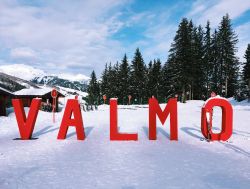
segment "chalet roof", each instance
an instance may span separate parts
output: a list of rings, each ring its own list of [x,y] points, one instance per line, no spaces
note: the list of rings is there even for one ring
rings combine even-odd
[[[41,97],[46,95],[50,95],[50,94],[52,90],[52,88],[47,88],[48,87],[44,88],[30,88],[24,89],[14,92],[14,95],[18,97],[29,97],[27,96],[34,97]],[[56,92],[58,92],[58,96],[63,97],[64,97],[64,95],[58,91]]]
[[[0,88],[0,95],[10,96],[14,96],[14,94],[10,91],[1,87]]]

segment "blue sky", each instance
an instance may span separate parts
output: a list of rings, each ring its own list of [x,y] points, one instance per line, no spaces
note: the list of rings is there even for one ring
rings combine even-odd
[[[94,69],[99,76],[106,62],[113,62],[120,61],[125,52],[131,60],[135,50],[138,46],[141,50],[146,64],[150,60],[156,58],[160,58],[164,63],[167,59],[168,51],[176,31],[179,21],[184,17],[192,19],[196,25],[205,25],[209,19],[214,30],[220,21],[222,16],[228,13],[232,19],[234,29],[238,35],[239,39],[237,56],[243,61],[244,52],[248,43],[250,43],[250,1],[246,0],[198,0],[194,1],[190,0],[167,0],[163,1],[145,0],[77,0],[72,1],[68,0],[1,0],[0,5],[0,65],[13,64],[27,64],[43,70],[49,73],[66,73],[74,75],[78,73],[88,75]]]

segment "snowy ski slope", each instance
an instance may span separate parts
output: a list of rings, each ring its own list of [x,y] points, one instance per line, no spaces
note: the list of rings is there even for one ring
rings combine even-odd
[[[56,113],[56,123],[52,124],[52,114],[40,110],[34,131],[33,137],[39,139],[28,141],[12,140],[19,137],[18,129],[13,111],[9,109],[9,117],[0,117],[0,189],[9,189],[72,188],[142,189],[151,189],[160,188],[174,189],[178,188],[221,189],[250,189],[250,104],[246,102],[238,103],[230,99],[234,109],[234,133],[228,142],[210,142],[202,141],[202,135],[200,129],[200,117],[203,101],[189,101],[185,104],[178,103],[179,141],[175,142],[169,140],[169,130],[168,121],[163,127],[158,121],[158,139],[154,141],[148,141],[148,109],[146,105],[140,106],[135,105],[127,106],[119,106],[118,113],[118,122],[121,132],[139,132],[139,141],[109,141],[109,105],[102,106],[96,111],[82,113],[87,138],[83,141],[76,141],[75,129],[70,129],[66,140],[60,141],[56,139],[63,112]],[[215,107],[214,119],[215,133],[220,131],[220,110]]]

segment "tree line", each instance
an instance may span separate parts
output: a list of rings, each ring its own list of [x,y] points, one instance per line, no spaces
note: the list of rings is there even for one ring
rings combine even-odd
[[[118,98],[118,104],[129,104],[129,96],[131,96],[131,103],[142,104],[147,103],[149,98],[153,96],[161,103],[165,102],[172,97],[177,97],[182,102],[189,100],[204,100],[210,97],[212,91],[224,97],[234,97],[240,100],[249,97],[250,79],[250,45],[248,45],[245,55],[246,62],[241,63],[236,55],[237,49],[236,45],[238,41],[237,36],[233,30],[231,20],[227,13],[222,19],[216,30],[212,31],[208,20],[204,29],[201,25],[195,26],[193,22],[184,17],[180,23],[170,48],[167,61],[163,64],[159,59],[155,59],[146,64],[138,47],[130,64],[126,54],[124,56],[121,62],[106,64],[99,81],[94,71],[91,74],[91,78],[88,88],[88,103],[97,104],[103,103],[103,95],[108,99],[114,97]]]

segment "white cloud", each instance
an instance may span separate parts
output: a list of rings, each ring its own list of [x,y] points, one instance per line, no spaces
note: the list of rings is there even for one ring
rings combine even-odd
[[[83,1],[79,0],[71,1],[64,0],[56,1],[44,0],[40,6],[34,6],[21,4],[15,0],[2,0],[0,3],[0,49],[10,49],[8,62],[12,61],[31,65],[50,73],[65,73],[89,75],[94,69],[99,75],[104,67],[105,63],[114,62],[121,59],[125,52],[131,58],[136,47],[140,47],[147,64],[149,59],[156,58],[161,58],[165,61],[172,41],[178,25],[177,21],[173,20],[173,15],[181,17],[180,12],[181,6],[187,7],[190,2],[183,6],[183,1],[176,3],[172,6],[138,12],[134,12],[128,5],[133,1],[119,0],[87,0]],[[250,1],[238,0],[213,0],[209,1],[199,0],[190,5],[191,9],[187,17],[192,18],[197,24],[201,23],[204,24],[209,18],[216,26],[223,15],[228,12],[232,18],[237,18],[250,8]],[[139,30],[137,41],[133,39],[131,43],[117,40],[112,37],[116,32],[125,27],[138,29],[138,25],[145,30]]]
[[[207,20],[209,20],[213,28],[217,28],[223,16],[228,13],[234,25],[234,21],[242,16],[246,11],[250,10],[250,1],[244,0],[213,0],[209,1],[203,0],[197,0],[192,6],[191,10],[188,12],[187,16],[188,18],[192,18],[196,23],[196,24],[200,24],[204,25],[205,24]],[[239,42],[237,45],[238,49],[237,56],[239,57],[240,61],[245,61],[243,57],[248,43],[250,43],[250,38],[249,34],[250,28],[250,20],[246,20],[248,21],[242,24],[235,27],[233,24],[233,29],[235,29],[235,32],[238,36]]]
[[[16,48],[11,50],[10,54],[12,58],[21,59],[32,59],[36,57],[36,55],[35,51],[31,49],[26,47],[21,47],[23,48]]]
[[[147,28],[142,34],[143,35],[145,39],[141,40],[134,44],[133,48],[139,47],[143,47],[144,51],[143,50],[143,55],[145,59],[145,63],[147,63],[151,60],[153,59],[160,58],[163,64],[167,59],[168,52],[170,48],[172,42],[177,29],[178,23],[173,22],[170,18],[172,12],[173,13],[179,9],[178,2],[175,6],[159,11],[157,15],[153,15],[150,11],[147,15],[144,15],[143,19],[145,19],[148,27]]]
[[[209,1],[203,0],[197,0],[193,5],[192,9],[191,10],[187,15],[187,17],[191,17],[195,19],[200,24],[206,23],[207,20],[210,20],[212,26],[217,26],[219,23],[222,17],[227,13],[229,14],[231,19],[235,19],[240,16],[245,12],[250,9],[250,1],[244,0],[213,0]]]
[[[0,36],[1,46],[7,49],[12,49],[10,55],[15,58],[29,58],[37,56],[35,64],[37,67],[45,69],[50,72],[68,72],[89,74],[91,70],[95,69],[99,73],[104,67],[105,63],[119,58],[124,51],[121,50],[121,55],[118,49],[123,49],[122,44],[117,41],[111,39],[112,34],[118,31],[124,24],[118,20],[119,15],[111,12],[119,8],[127,1],[123,0],[109,0],[105,1],[99,0],[94,1],[90,0],[82,1],[60,1],[60,3],[52,1],[44,1],[44,5],[38,6],[30,6],[21,4],[14,0],[10,1],[5,0],[0,2]],[[19,59],[19,64],[23,61]],[[43,65],[47,65],[46,69]]]
[[[237,27],[236,28],[236,32],[238,35],[239,40],[238,47],[238,54],[237,52],[239,59],[240,57],[240,61],[243,62],[245,61],[244,56],[245,52],[247,48],[247,45],[250,44],[250,37],[249,33],[250,29],[250,22],[248,22],[246,23],[241,25]]]
[[[148,29],[145,34],[151,41],[147,48],[145,49],[145,53],[144,51],[146,57],[150,57],[151,59],[156,58],[161,58],[163,62],[164,63],[167,59],[168,52],[170,48],[172,42],[177,29],[177,25],[171,24],[169,23],[168,25],[164,24],[165,25],[160,24],[155,26]]]

